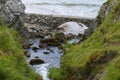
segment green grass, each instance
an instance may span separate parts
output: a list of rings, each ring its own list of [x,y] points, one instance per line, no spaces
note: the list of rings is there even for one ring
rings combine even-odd
[[[119,73],[120,75],[120,20],[118,17],[120,14],[120,1],[117,2],[117,3],[111,10],[107,15],[105,19],[95,32],[84,42],[80,44],[71,46],[67,48],[65,55],[62,58],[61,71],[62,69],[66,71],[68,75],[65,77],[68,79],[62,79],[65,80],[87,80],[88,78],[91,80],[98,74],[101,73],[103,73],[99,75],[101,76],[96,78],[98,78],[98,80],[119,80],[120,78]],[[109,6],[112,2],[112,0],[109,0]],[[116,54],[114,58],[112,55],[112,54]],[[56,75],[56,76],[53,74],[55,77],[59,77],[59,75]],[[54,71],[56,71],[55,69]],[[99,14],[100,16],[100,13]]]
[[[21,39],[18,34],[15,30],[11,29],[4,25],[2,21],[0,19],[0,80],[42,80],[40,76],[38,74],[34,74],[36,73],[30,68],[26,62],[26,60],[23,54],[23,51],[20,45],[20,41]]]

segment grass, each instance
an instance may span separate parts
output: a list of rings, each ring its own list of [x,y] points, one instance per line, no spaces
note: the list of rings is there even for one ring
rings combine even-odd
[[[68,75],[67,75],[65,79],[62,80],[87,80],[87,79],[91,80],[94,78],[98,80],[119,80],[120,78],[119,73],[120,75],[120,17],[119,19],[120,11],[120,1],[117,2],[117,3],[111,10],[107,15],[105,19],[103,21],[101,25],[99,25],[98,29],[85,41],[83,43],[75,45],[68,47],[66,51],[64,56],[62,57],[61,70],[66,71]],[[112,2],[112,0],[108,0],[109,6]],[[53,74],[55,77],[59,77],[59,75],[56,75],[56,76]],[[52,71],[55,72],[56,70]],[[96,75],[99,74],[99,76]],[[57,78],[56,80],[58,80]],[[99,14],[100,16],[100,13]]]
[[[34,74],[36,73],[30,68],[26,62],[25,58],[23,54],[23,51],[20,45],[20,41],[21,39],[16,31],[10,28],[9,28],[3,24],[2,20],[0,20],[0,80],[42,80],[40,76],[38,74]]]

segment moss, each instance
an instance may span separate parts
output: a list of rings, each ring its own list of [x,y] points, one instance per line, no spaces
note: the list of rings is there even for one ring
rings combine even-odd
[[[116,5],[111,8],[111,9],[105,18],[99,26],[97,30],[84,42],[83,43],[71,46],[68,48],[67,49],[65,54],[62,58],[61,70],[66,70],[68,74],[67,79],[72,80],[93,80],[93,78],[96,80],[119,80],[120,78],[119,76],[120,72],[120,16],[119,18],[120,12],[120,1],[118,1]],[[112,56],[114,55],[110,55],[114,53],[114,51],[118,54],[113,57]],[[113,0],[107,0],[109,1],[108,4],[109,5],[111,4]],[[108,60],[103,63],[99,63],[105,60]],[[79,79],[78,74],[82,76]],[[86,64],[90,63],[89,64],[89,65]],[[107,50],[107,55],[106,53]],[[69,71],[70,70],[72,71]],[[72,75],[73,74],[75,75]]]
[[[1,20],[0,21],[0,80],[42,80],[40,76],[36,74],[35,73],[28,65],[26,62],[25,58],[23,54],[23,51],[20,45],[20,40],[21,40],[16,31],[5,26]]]

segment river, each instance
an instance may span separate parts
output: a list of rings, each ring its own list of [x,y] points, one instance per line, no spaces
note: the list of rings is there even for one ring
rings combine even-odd
[[[70,16],[81,17],[94,18],[98,15],[98,11],[99,11],[101,5],[106,1],[108,0],[23,0],[24,5],[25,3],[26,8],[25,12],[28,13],[42,14],[49,15],[57,15],[66,16]]]

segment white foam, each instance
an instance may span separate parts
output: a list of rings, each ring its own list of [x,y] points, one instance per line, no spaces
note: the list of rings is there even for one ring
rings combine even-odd
[[[93,0],[95,1],[91,0],[23,0],[24,5],[25,3],[26,8],[25,12],[28,13],[42,14],[47,15],[59,15],[63,16],[61,15],[66,16],[73,16],[77,17],[76,16],[82,17],[95,18],[98,14],[98,10],[99,12],[100,6],[107,0]],[[68,5],[70,4],[75,4],[73,5]]]
[[[43,80],[50,80],[48,77],[49,68],[48,70],[49,63],[44,63],[46,64],[34,65],[33,68],[34,69],[36,73],[40,74],[42,76]]]

